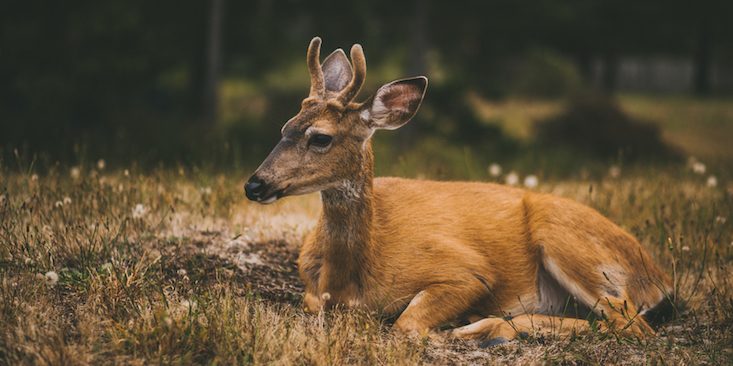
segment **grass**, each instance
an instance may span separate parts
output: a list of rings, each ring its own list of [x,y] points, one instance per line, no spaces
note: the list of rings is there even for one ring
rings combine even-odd
[[[733,196],[730,182],[719,181],[717,187],[708,187],[704,177],[684,169],[620,173],[620,177],[591,180],[541,181],[537,189],[576,199],[592,206],[632,232],[674,278],[678,303],[687,303],[679,318],[660,327],[658,336],[643,341],[590,333],[571,338],[533,337],[486,350],[471,342],[408,338],[392,332],[390,323],[374,314],[346,311],[317,315],[303,314],[295,261],[302,236],[313,226],[320,206],[317,195],[289,198],[268,207],[251,204],[242,199],[241,186],[244,172],[221,174],[182,169],[153,171],[148,173],[98,170],[81,166],[78,176],[58,167],[40,176],[3,167],[0,182],[0,364],[262,364],[411,364],[496,363],[602,363],[723,364],[733,362]]]
[[[733,100],[726,97],[703,99],[695,99],[688,96],[664,95],[622,94],[617,99],[625,112],[636,118],[656,123],[663,132],[663,136],[667,141],[689,153],[708,160],[729,160],[733,153],[733,146],[729,142],[733,133]],[[532,126],[537,121],[542,120],[561,112],[563,101],[510,99],[497,102],[487,101],[472,95],[471,103],[485,122],[499,124],[508,134],[521,140],[530,140],[532,136]]]

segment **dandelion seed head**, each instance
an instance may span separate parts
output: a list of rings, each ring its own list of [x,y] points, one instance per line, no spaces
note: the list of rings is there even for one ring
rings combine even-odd
[[[489,173],[492,177],[496,177],[500,176],[502,172],[502,168],[499,164],[495,163],[492,163],[489,167],[488,169]]]
[[[56,284],[58,282],[59,278],[58,274],[54,271],[48,271],[44,276],[45,281],[48,285],[52,286]]]
[[[143,204],[139,203],[137,204],[136,204],[132,211],[132,217],[138,219],[143,218],[146,214],[147,213],[147,209]]]
[[[702,175],[703,174],[706,172],[706,167],[704,163],[700,162],[696,162],[692,164],[692,170],[694,173]]]
[[[505,177],[505,182],[507,185],[511,185],[513,186],[518,184],[519,182],[519,176],[516,172],[512,171]]]
[[[533,175],[528,175],[524,180],[524,186],[528,188],[534,188],[538,186],[538,180],[537,176]]]

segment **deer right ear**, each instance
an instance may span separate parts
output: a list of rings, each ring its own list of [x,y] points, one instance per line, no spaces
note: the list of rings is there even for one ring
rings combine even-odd
[[[416,113],[424,97],[427,86],[427,78],[420,75],[420,77],[399,80],[383,85],[376,93],[372,99],[364,104],[360,113],[360,117],[372,128],[377,129],[386,129],[391,130],[399,128],[408,122]]]
[[[342,49],[337,49],[326,58],[322,64],[325,86],[327,91],[338,92],[342,90],[350,81],[353,75],[352,67],[347,57]]]

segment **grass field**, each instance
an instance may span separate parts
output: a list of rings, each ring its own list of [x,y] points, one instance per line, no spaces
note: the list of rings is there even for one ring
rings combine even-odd
[[[679,317],[658,329],[658,336],[643,340],[621,338],[611,334],[584,334],[569,338],[534,336],[492,348],[480,348],[476,343],[445,339],[415,339],[392,333],[390,323],[379,315],[348,310],[309,316],[301,310],[302,286],[297,276],[296,259],[302,236],[314,225],[320,206],[318,195],[288,198],[267,207],[246,202],[241,186],[249,171],[221,173],[188,168],[139,171],[132,167],[105,168],[102,164],[84,164],[71,168],[58,166],[46,172],[35,172],[26,164],[0,165],[0,364],[248,364],[401,364],[530,363],[559,362],[575,364],[729,364],[733,362],[733,180],[732,164],[708,164],[703,175],[687,166],[620,169],[604,177],[543,180],[533,189],[575,199],[599,210],[636,236],[674,280]],[[690,135],[690,150],[704,161],[705,151],[694,148],[709,130],[693,136],[695,129],[671,120],[665,134],[676,136]],[[665,122],[675,111],[659,112],[647,98],[621,100],[629,111],[647,116],[656,112]],[[504,105],[505,110],[533,110],[542,114],[548,106],[533,109]],[[717,134],[733,130],[733,123],[726,122]],[[711,155],[726,156],[716,148]]]

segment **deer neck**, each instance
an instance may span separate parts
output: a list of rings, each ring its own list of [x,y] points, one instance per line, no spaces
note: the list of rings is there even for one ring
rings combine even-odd
[[[374,269],[374,257],[372,237],[372,231],[374,215],[373,176],[373,157],[370,146],[366,146],[367,152],[358,174],[352,179],[346,180],[336,187],[325,190],[321,192],[323,206],[323,212],[321,217],[324,239],[321,243],[325,270],[323,274],[321,288],[326,291],[337,292],[361,292]],[[347,296],[358,296],[359,294],[352,293]]]

